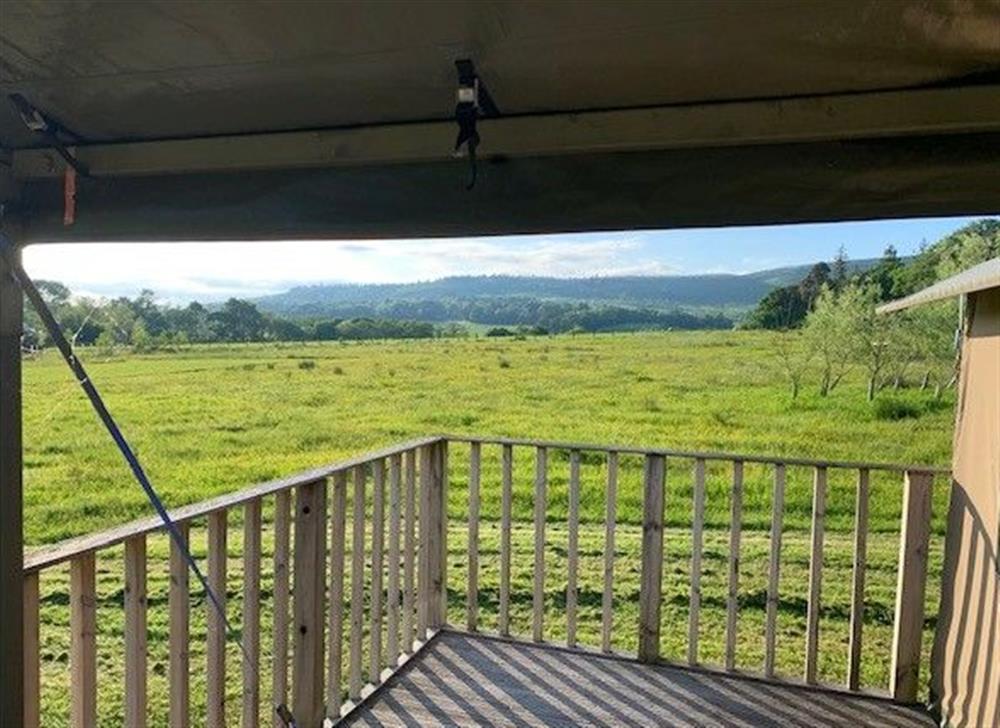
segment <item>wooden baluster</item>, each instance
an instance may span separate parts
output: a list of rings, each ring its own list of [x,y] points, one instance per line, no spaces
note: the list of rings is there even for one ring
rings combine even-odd
[[[125,651],[125,725],[129,728],[143,728],[146,724],[147,690],[147,632],[146,539],[144,534],[125,540],[124,595],[125,624],[124,629]]]
[[[242,639],[245,654],[241,659],[243,683],[242,698],[242,725],[246,728],[256,728],[259,724],[260,687],[259,682],[260,636],[260,613],[261,529],[262,521],[260,500],[256,499],[246,503],[244,507],[243,568],[243,616]]]
[[[862,638],[862,628],[864,616],[864,604],[867,538],[869,505],[869,483],[870,475],[868,469],[860,469],[858,473],[854,534],[854,548],[851,611],[850,618],[850,636],[847,686],[849,690],[856,691],[860,686]]]
[[[931,522],[931,501],[933,477],[929,472],[907,471],[904,478],[902,520],[894,626],[890,692],[894,702],[911,703],[916,701],[918,692],[930,528]]]
[[[479,545],[480,492],[481,468],[481,444],[475,441],[470,447],[469,513],[468,536],[468,586],[466,611],[467,615],[466,622],[469,631],[476,631],[478,626],[478,598]]]
[[[414,565],[417,553],[416,530],[416,450],[408,450],[405,454],[405,513],[403,595],[403,646],[407,653],[413,651],[414,631],[413,627],[414,617],[414,602],[415,590]]]
[[[326,535],[326,480],[319,480],[296,487],[296,500],[294,542],[294,590],[293,611],[294,615],[293,692],[293,713],[298,724],[304,726],[320,726],[323,720],[324,704],[323,674],[325,573]]]
[[[644,662],[655,662],[659,656],[662,583],[665,470],[665,458],[660,455],[647,455],[645,459],[643,497],[644,507],[642,541],[639,617],[639,641],[638,658]]]
[[[24,575],[23,609],[23,634],[24,668],[23,672],[24,702],[23,708],[25,728],[40,728],[40,643],[39,620],[39,572],[32,572]]]
[[[207,615],[206,655],[207,661],[206,681],[207,687],[207,725],[211,728],[224,728],[226,724],[225,710],[226,706],[225,688],[226,680],[226,625],[211,599],[207,594],[205,600]],[[226,606],[227,530],[227,514],[225,509],[208,514],[208,584],[223,610]]]
[[[537,448],[536,455],[536,468],[534,496],[534,564],[533,603],[533,640],[540,643],[543,639],[544,594],[545,576],[545,545],[547,462],[547,451],[543,448]]]
[[[613,628],[613,592],[615,553],[615,535],[617,502],[618,452],[608,452],[607,457],[607,481],[604,558],[604,578],[602,604],[602,650],[607,653],[612,651],[611,637]]]
[[[71,639],[71,725],[75,728],[91,728],[97,724],[96,615],[95,557],[92,552],[78,555],[70,561]]]
[[[729,550],[726,644],[725,649],[725,666],[727,670],[734,670],[736,662],[738,604],[743,492],[743,461],[734,461],[733,466]]]
[[[373,475],[372,547],[371,562],[371,611],[370,620],[369,683],[379,684],[382,664],[383,593],[384,502],[384,464],[381,459],[372,463]]]
[[[349,698],[355,702],[360,700],[362,685],[362,648],[364,605],[365,490],[365,466],[359,464],[354,471],[352,562],[351,585],[351,607],[349,673]]]
[[[438,557],[439,561],[438,574],[438,591],[437,595],[439,618],[438,628],[446,627],[448,602],[447,587],[447,574],[448,552],[447,544],[448,530],[448,516],[447,511],[448,497],[449,449],[447,440],[442,439],[435,446],[436,459],[438,471],[437,482],[437,501],[436,511],[438,518]]]
[[[275,499],[274,592],[274,619],[272,681],[272,702],[274,706],[286,704],[288,700],[287,689],[290,580],[290,527],[291,493],[287,490],[277,492]],[[273,718],[275,728],[284,728],[284,724],[276,713]]]
[[[446,617],[446,527],[447,449],[444,440],[420,447],[420,514],[422,539],[419,608],[424,617],[420,639],[425,638],[427,629],[436,631],[444,626]]]
[[[346,502],[347,480],[346,471],[337,471],[332,478],[333,491],[332,500],[332,513],[330,521],[331,563],[329,592],[330,596],[329,635],[326,712],[327,718],[334,722],[340,719],[342,696],[341,690],[343,662],[344,580],[346,524]]]
[[[190,621],[189,566],[183,550],[171,538],[170,545],[169,568],[170,579],[168,595],[169,623],[169,728],[187,728],[190,724],[190,665],[189,661]],[[178,533],[185,544],[189,543],[189,525],[186,521],[175,524]]]
[[[512,446],[504,444],[502,448],[501,536],[500,553],[500,584],[498,626],[500,634],[504,636],[509,636],[509,615],[511,572],[511,520],[512,498],[512,475],[513,459]]]
[[[770,550],[766,610],[765,643],[765,656],[764,673],[766,677],[774,677],[775,667],[776,624],[779,595],[780,560],[786,474],[785,464],[775,464],[774,483],[772,501],[772,518],[770,536]]]
[[[400,656],[399,629],[400,605],[400,538],[401,516],[401,456],[397,454],[390,457],[389,500],[389,531],[387,612],[388,616],[387,635],[387,665],[393,670],[397,667]]]
[[[703,546],[703,536],[705,501],[705,460],[696,458],[694,469],[692,537],[692,549],[690,583],[687,661],[694,666],[698,661],[699,627],[701,600],[701,577]]]
[[[567,623],[567,645],[574,648],[577,643],[577,617],[579,554],[579,514],[580,492],[580,453],[577,449],[570,454],[570,472],[568,494],[568,531],[567,564],[568,571],[566,597]]]
[[[814,469],[813,505],[810,557],[809,588],[807,610],[805,681],[810,684],[816,683],[818,649],[819,623],[821,604],[821,591],[823,560],[823,550],[827,481],[827,469],[821,466]]]

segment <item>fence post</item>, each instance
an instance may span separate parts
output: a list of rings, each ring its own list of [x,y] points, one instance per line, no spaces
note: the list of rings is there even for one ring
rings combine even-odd
[[[445,624],[446,608],[446,571],[447,549],[446,538],[447,442],[442,440],[420,448],[420,528],[423,539],[419,568],[419,610],[426,615],[426,627],[431,630],[437,630]],[[420,634],[417,639],[425,639],[426,635]]]
[[[644,467],[644,507],[641,560],[640,608],[639,621],[640,627],[638,657],[642,662],[654,662],[659,658],[661,595],[662,587],[665,459],[660,455],[646,455]]]
[[[890,694],[895,702],[906,703],[916,702],[917,697],[927,571],[933,474],[907,470],[904,478],[902,518],[893,640]]]
[[[320,480],[299,487],[296,491],[294,541],[294,601],[293,714],[300,728],[320,728],[324,717],[324,637],[325,551],[326,481]]]

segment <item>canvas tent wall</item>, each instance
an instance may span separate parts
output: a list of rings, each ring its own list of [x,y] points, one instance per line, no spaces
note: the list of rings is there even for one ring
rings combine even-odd
[[[958,295],[966,296],[964,336],[960,354],[959,386],[953,456],[953,482],[949,505],[941,601],[931,667],[932,708],[940,712],[944,724],[958,728],[1000,725],[1000,502],[1000,258],[994,259],[902,300],[883,307],[885,313]]]

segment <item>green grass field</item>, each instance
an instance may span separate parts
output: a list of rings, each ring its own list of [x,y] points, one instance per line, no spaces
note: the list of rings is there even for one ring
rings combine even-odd
[[[953,418],[949,392],[941,403],[914,389],[892,394],[919,406],[921,417],[887,422],[875,418],[858,372],[827,398],[816,397],[813,385],[792,403],[767,334],[740,332],[562,336],[552,338],[195,347],[177,352],[103,359],[83,352],[88,369],[168,504],[176,507],[414,436],[442,431],[832,459],[948,465]],[[150,514],[149,507],[64,366],[51,351],[25,364],[25,530],[29,545],[49,543]],[[897,478],[873,478],[864,662],[865,685],[886,685],[897,558],[900,486]],[[832,683],[845,679],[854,487],[853,474],[833,472],[830,480],[821,626],[821,678]],[[791,468],[789,477],[779,620],[779,672],[796,676],[802,672],[811,483],[809,470]],[[770,509],[770,472],[762,466],[747,466],[744,512],[745,550],[741,566],[740,666],[758,670],[762,658],[764,601]],[[691,508],[691,461],[670,460],[667,477],[668,529],[664,587],[663,652],[669,658],[683,658],[686,640]],[[710,466],[703,579],[702,658],[711,664],[721,661],[729,516],[728,470]],[[642,464],[623,458],[619,497],[620,536],[616,549],[616,648],[635,650]],[[602,463],[585,457],[583,471],[579,638],[582,644],[599,644],[604,505]],[[43,702],[48,726],[65,724],[68,707],[67,570],[54,569],[42,578]],[[98,565],[101,721],[108,725],[120,724],[122,675],[121,552],[102,553]],[[546,589],[547,638],[561,637],[565,572],[566,453],[551,454]],[[515,540],[512,629],[530,635],[532,454],[525,448],[515,456]],[[150,542],[150,701],[153,725],[165,724],[166,543],[158,536]],[[499,449],[484,447],[481,618],[486,628],[496,625],[498,573]],[[453,446],[450,459],[449,617],[463,624],[467,447]],[[925,651],[933,628],[946,491],[940,478],[936,492]],[[240,624],[240,518],[230,516],[230,616]],[[201,715],[204,609],[195,609],[192,629],[193,707]],[[238,655],[230,649],[231,716],[239,714]],[[263,648],[269,648],[270,584],[265,574]],[[267,659],[262,667],[265,703],[269,682]]]

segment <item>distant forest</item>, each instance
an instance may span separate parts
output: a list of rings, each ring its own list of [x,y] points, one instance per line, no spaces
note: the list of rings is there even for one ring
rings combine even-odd
[[[545,301],[529,298],[503,298],[442,302],[388,302],[373,305],[343,304],[332,317],[298,317],[262,312],[254,302],[234,298],[217,307],[194,302],[182,307],[158,304],[153,291],[145,290],[139,296],[97,300],[75,296],[63,283],[38,281],[39,288],[67,336],[78,345],[94,345],[108,350],[124,345],[140,351],[166,345],[187,343],[334,340],[406,339],[470,335],[470,327],[458,321],[512,328],[497,328],[493,333],[544,335],[548,333],[680,329],[726,329],[734,324],[729,318],[715,314],[699,316],[678,310],[666,311],[644,308]],[[36,313],[27,306],[24,346],[39,349],[51,343]]]
[[[804,324],[824,290],[840,291],[849,284],[864,287],[869,290],[873,304],[904,297],[971,266],[1000,255],[1000,219],[984,219],[966,225],[932,244],[924,246],[918,254],[909,258],[901,258],[893,246],[887,246],[881,259],[860,269],[852,270],[842,252],[829,264],[822,262],[813,266],[800,281],[771,290],[742,322],[742,327],[784,330],[797,328]]]
[[[839,287],[848,278],[877,284],[880,300],[914,291],[960,263],[963,240],[996,241],[1000,222],[983,219],[926,248],[912,259],[900,258],[890,248],[883,259],[849,261],[841,254],[831,265],[799,266],[739,275],[597,277],[569,279],[499,276],[455,277],[413,284],[354,285],[342,284],[297,287],[285,293],[254,300],[231,299],[222,304],[167,305],[156,301],[154,291],[143,291],[136,298],[93,299],[74,295],[64,284],[39,280],[38,285],[64,330],[78,344],[112,348],[123,345],[138,350],[183,343],[431,338],[438,336],[463,336],[490,329],[493,335],[686,329],[727,329],[737,325],[755,328],[793,328],[801,325],[825,286]],[[35,312],[26,307],[25,345],[32,349],[50,344]]]
[[[608,276],[577,278],[498,275],[446,277],[438,280],[399,284],[330,284],[298,286],[282,293],[255,299],[261,310],[275,314],[299,317],[381,315],[436,321],[467,320],[485,324],[516,323],[512,320],[498,321],[508,314],[523,315],[526,301],[534,301],[529,307],[538,308],[542,302],[639,309],[652,309],[669,312],[679,309],[694,313],[738,313],[748,311],[773,288],[798,282],[810,270],[807,264],[740,275],[724,274],[654,276]],[[877,259],[846,261],[848,272],[854,273],[877,263]]]

